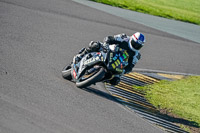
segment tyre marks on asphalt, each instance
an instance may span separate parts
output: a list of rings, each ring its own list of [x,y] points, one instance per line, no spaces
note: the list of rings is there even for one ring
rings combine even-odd
[[[145,94],[141,92],[140,92],[133,88],[133,85],[138,86],[142,86],[157,83],[161,80],[165,79],[166,80],[176,80],[182,78],[186,76],[180,75],[162,73],[142,72],[133,72],[122,76],[120,84],[113,86],[109,84],[105,84],[106,89],[110,92],[112,96],[113,96],[122,104],[132,110],[136,113],[141,117],[153,124],[168,132],[181,133],[187,133],[187,132],[181,129],[177,124],[173,123],[175,118],[165,115],[161,114],[156,108],[145,99]]]

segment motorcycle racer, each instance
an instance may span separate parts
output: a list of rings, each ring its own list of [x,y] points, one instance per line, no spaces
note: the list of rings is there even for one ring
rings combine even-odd
[[[76,61],[80,61],[85,54],[92,52],[96,52],[101,51],[105,44],[110,45],[114,44],[123,49],[126,50],[129,56],[128,64],[124,69],[122,74],[130,73],[138,61],[140,59],[141,55],[139,50],[142,48],[145,42],[145,38],[143,34],[139,32],[137,32],[132,35],[133,36],[128,36],[125,34],[124,33],[112,36],[108,36],[105,38],[104,39],[104,43],[91,41],[88,48],[82,48],[79,52],[79,53],[75,58]],[[121,75],[114,75],[114,76],[110,78],[109,83],[111,83],[113,85],[117,85],[120,81],[120,79]]]

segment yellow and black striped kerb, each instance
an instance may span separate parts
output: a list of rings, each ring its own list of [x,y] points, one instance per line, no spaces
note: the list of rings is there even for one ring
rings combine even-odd
[[[159,82],[159,81],[164,79],[167,80],[173,80],[180,79],[184,77],[183,75],[179,75],[162,73],[144,72],[132,72],[130,73],[125,75],[121,77],[121,81],[118,85],[114,86],[113,86],[109,84],[105,84],[106,89],[110,92],[111,95],[115,97],[116,101],[117,100],[125,106],[131,109],[135,112],[140,116],[150,122],[165,130],[169,132],[182,133],[187,133],[187,132],[183,130],[178,126],[169,120],[171,119],[165,115],[160,114],[158,110],[151,104],[146,100],[143,93],[139,92],[133,88],[133,85],[140,86],[142,86]]]

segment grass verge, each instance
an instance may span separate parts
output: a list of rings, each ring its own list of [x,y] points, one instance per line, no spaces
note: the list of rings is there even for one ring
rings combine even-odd
[[[167,18],[174,19],[182,21],[200,25],[200,0],[153,0],[155,1],[149,0],[90,0],[93,1],[110,5],[114,6],[131,10],[135,11],[163,17]]]
[[[171,113],[174,116],[185,119],[192,122],[193,123],[192,127],[200,127],[200,80],[200,76],[189,76],[180,80],[173,81],[169,81],[163,80],[161,82],[150,85],[144,86],[143,87],[133,86],[134,89],[136,89],[141,92],[145,93],[145,97],[146,97],[148,101],[160,110],[164,110]],[[197,131],[200,132],[200,130]]]

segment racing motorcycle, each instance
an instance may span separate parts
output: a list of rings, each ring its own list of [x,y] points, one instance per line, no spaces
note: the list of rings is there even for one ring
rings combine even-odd
[[[111,45],[103,45],[102,50],[99,51],[101,52],[92,52],[85,55],[83,57],[80,61],[76,62],[75,57],[74,58],[70,66],[67,66],[63,68],[62,73],[63,78],[68,79],[66,80],[71,80],[76,83],[76,86],[80,88],[86,87],[96,83],[97,82],[109,82],[112,78],[115,75],[119,75],[123,73],[123,69],[128,65],[128,60],[129,56],[126,50],[120,48],[116,45],[115,44]]]

